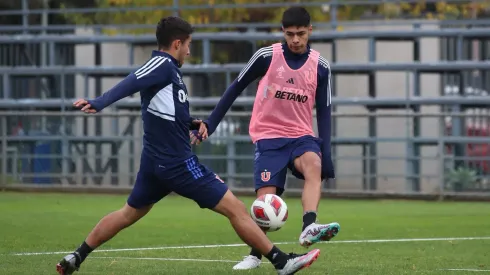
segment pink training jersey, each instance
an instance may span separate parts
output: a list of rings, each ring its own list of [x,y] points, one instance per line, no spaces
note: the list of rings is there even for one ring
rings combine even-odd
[[[277,43],[272,45],[273,49],[272,60],[267,72],[259,83],[253,108],[249,129],[249,133],[253,142],[264,139],[279,138],[296,138],[307,135],[314,135],[313,126],[313,109],[315,100],[317,85],[317,76],[318,62],[320,54],[316,51],[311,49],[307,60],[301,68],[294,70],[289,67],[284,57],[283,50],[281,44]]]

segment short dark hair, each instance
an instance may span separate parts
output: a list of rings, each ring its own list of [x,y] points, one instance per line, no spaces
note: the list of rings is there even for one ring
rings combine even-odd
[[[157,44],[159,49],[164,49],[169,48],[173,41],[178,40],[184,41],[190,37],[194,30],[190,24],[186,21],[178,17],[170,16],[169,17],[165,17],[160,20],[157,26],[156,31]]]
[[[292,7],[284,11],[282,19],[282,25],[284,28],[293,27],[309,27],[311,23],[310,22],[310,15],[306,9],[302,7]]]

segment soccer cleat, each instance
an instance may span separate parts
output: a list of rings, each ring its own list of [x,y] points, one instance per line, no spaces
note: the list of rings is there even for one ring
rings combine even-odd
[[[247,255],[249,256],[244,257],[244,259],[233,267],[234,270],[247,270],[257,268],[259,267],[261,263],[261,259],[257,258],[258,257],[251,255]]]
[[[339,223],[334,222],[329,224],[316,224],[314,223],[309,225],[305,229],[301,234],[299,238],[299,242],[301,246],[308,247],[313,244],[322,241],[329,241],[339,233],[340,227]]]
[[[60,275],[70,275],[79,270],[80,262],[80,258],[79,253],[75,252],[65,256],[57,265],[56,267],[57,271]]]
[[[281,269],[276,269],[278,275],[285,275],[294,274],[304,268],[308,267],[318,258],[320,254],[320,250],[319,249],[315,249],[305,254],[300,255],[294,254],[289,254],[289,258],[286,263],[284,267]]]

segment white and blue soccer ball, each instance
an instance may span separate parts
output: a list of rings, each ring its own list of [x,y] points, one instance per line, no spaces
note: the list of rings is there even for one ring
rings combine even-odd
[[[272,194],[267,194],[259,197],[254,201],[251,207],[251,218],[255,221],[257,225],[267,232],[271,232],[276,231],[283,227],[287,220],[288,216],[288,210],[287,205],[282,198],[276,195]]]

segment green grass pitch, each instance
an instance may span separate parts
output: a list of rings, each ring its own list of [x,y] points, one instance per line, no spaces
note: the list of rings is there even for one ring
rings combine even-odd
[[[341,225],[341,232],[332,242],[316,244],[312,247],[321,249],[321,257],[309,268],[298,274],[397,274],[473,274],[477,270],[490,272],[490,203],[393,201],[385,200],[371,201],[355,200],[323,200],[320,205],[319,222],[338,221]],[[226,244],[242,244],[240,240],[234,233],[226,218],[207,210],[202,210],[192,201],[174,195],[159,202],[148,215],[132,227],[124,231],[100,248],[105,250],[128,248],[133,250],[98,252],[92,253],[77,274],[197,274],[201,275],[230,274],[276,274],[266,259],[260,268],[252,271],[232,271],[232,266],[249,252],[249,248],[242,246],[218,246]],[[13,255],[17,253],[72,251],[82,242],[89,231],[103,215],[118,208],[125,203],[126,196],[114,195],[6,193],[0,193],[0,274],[56,274],[55,264],[65,254]],[[289,242],[278,246],[286,252],[302,252],[306,250],[297,244],[301,223],[301,200],[285,197],[289,210],[289,219],[284,228],[269,235],[274,242]],[[250,197],[241,197],[249,207],[254,198]],[[448,238],[474,237],[475,239],[448,240]],[[367,240],[388,240],[385,242],[364,242]],[[435,237],[437,240],[415,240]],[[217,245],[203,249],[202,245]],[[462,269],[453,272],[447,269]],[[143,250],[137,248],[157,248]]]

